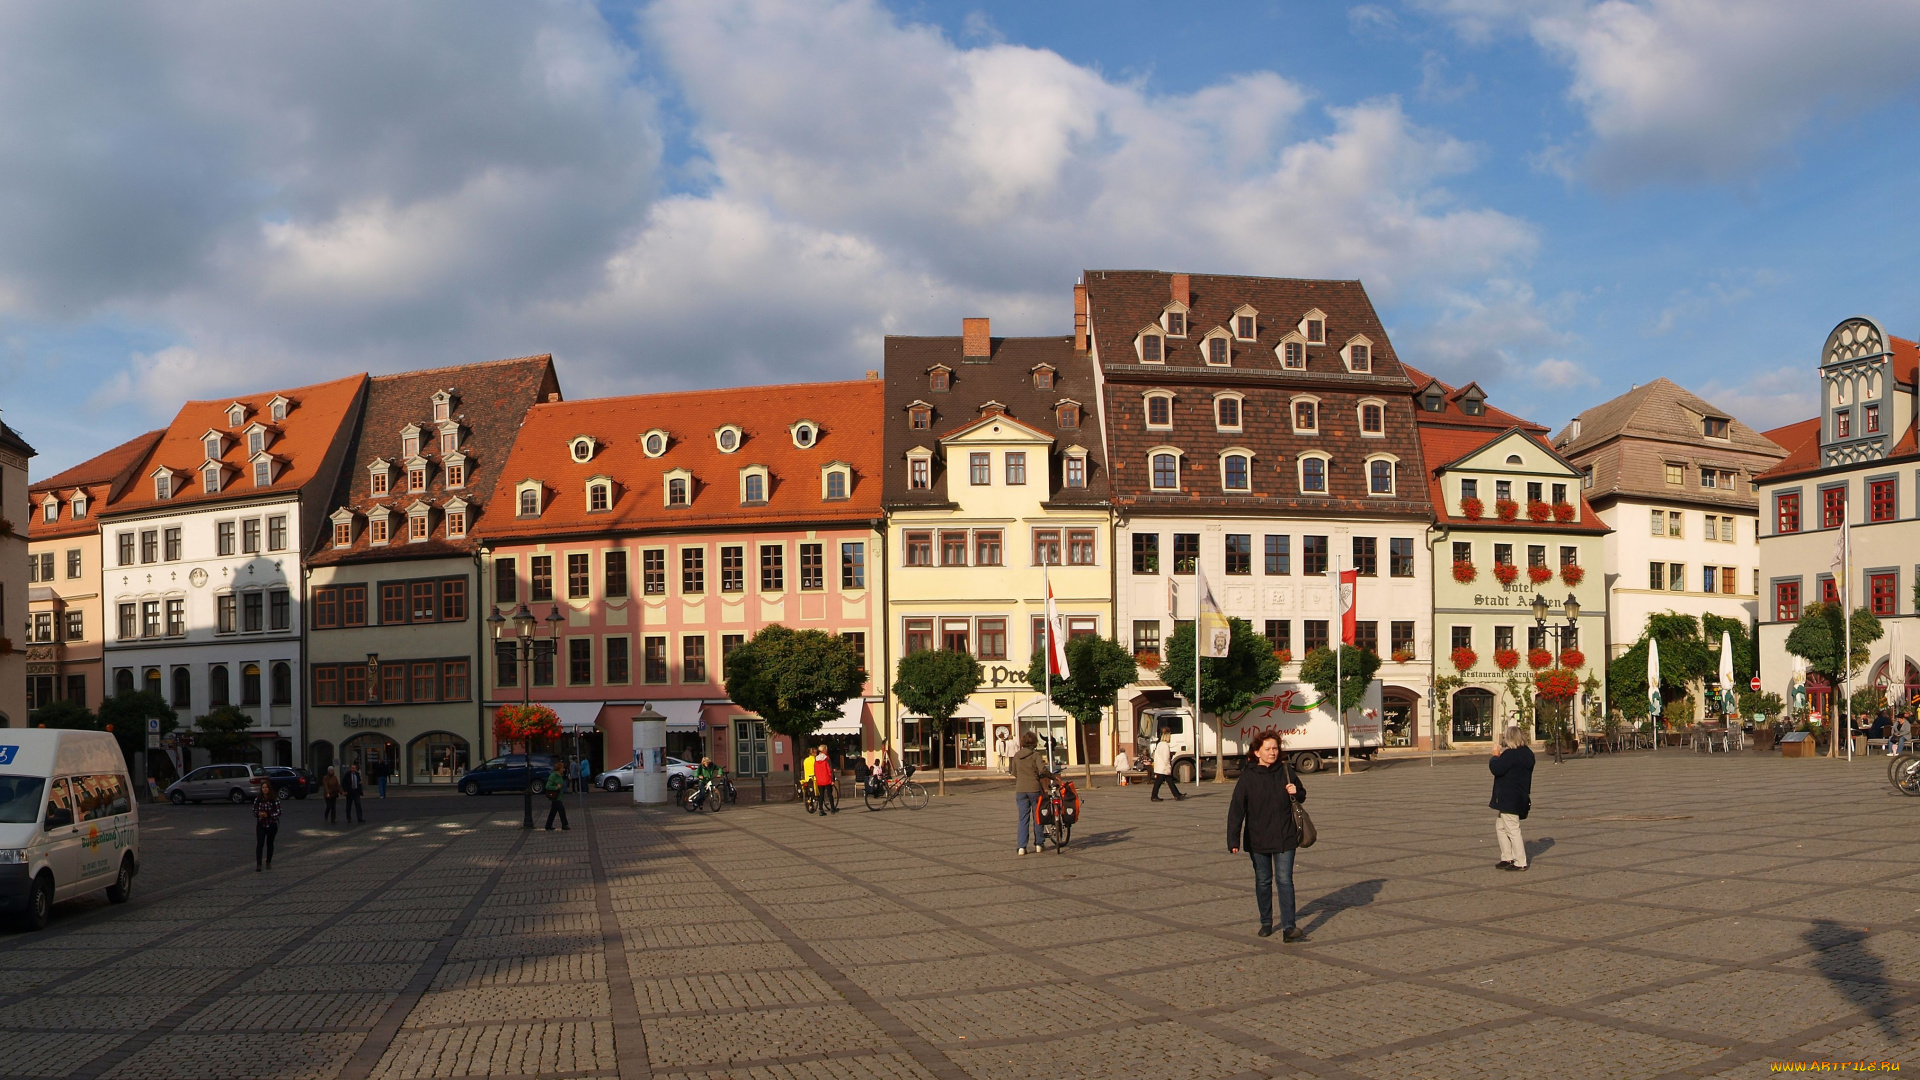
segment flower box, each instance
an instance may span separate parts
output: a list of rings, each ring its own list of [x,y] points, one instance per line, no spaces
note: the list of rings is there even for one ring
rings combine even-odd
[[[1511,584],[1518,578],[1518,568],[1515,564],[1507,563],[1497,563],[1494,567],[1494,576],[1503,584]]]
[[[1561,567],[1560,574],[1562,581],[1569,586],[1577,586],[1584,578],[1584,569],[1578,565],[1570,564]]]
[[[1471,561],[1465,560],[1457,560],[1453,563],[1452,572],[1453,578],[1460,583],[1469,583],[1477,579],[1477,569]]]
[[[1392,656],[1392,661],[1399,663],[1407,663],[1415,660],[1415,652],[1411,649],[1404,649],[1393,652]]]
[[[1149,671],[1157,670],[1161,666],[1162,660],[1160,653],[1150,650],[1144,650],[1135,654],[1134,658],[1138,666]]]
[[[1283,648],[1274,650],[1274,655],[1278,662],[1284,665],[1293,662],[1293,655],[1290,649]]]
[[[1461,500],[1461,509],[1463,516],[1469,520],[1480,520],[1484,514],[1484,503],[1478,497],[1466,497]]]
[[[1544,648],[1530,649],[1527,655],[1528,664],[1534,669],[1538,670],[1551,667],[1554,662],[1554,656],[1550,651]]]
[[[1501,499],[1496,501],[1495,506],[1496,516],[1502,521],[1512,522],[1518,515],[1518,504],[1512,499]]]
[[[1494,664],[1501,670],[1510,670],[1517,666],[1520,660],[1520,653],[1514,649],[1509,648],[1505,649],[1497,649],[1493,655]]]
[[[1544,583],[1551,579],[1554,571],[1546,565],[1529,565],[1528,570],[1528,575],[1531,582],[1537,585]]]
[[[1460,647],[1452,650],[1450,657],[1453,666],[1459,671],[1463,673],[1471,669],[1477,661],[1477,654],[1469,647]]]
[[[1585,666],[1586,660],[1583,652],[1576,648],[1567,648],[1560,653],[1559,660],[1561,666],[1570,669],[1578,669]]]
[[[1575,509],[1572,504],[1563,502],[1553,504],[1552,511],[1554,519],[1558,522],[1571,522],[1575,515]]]
[[[1527,507],[1528,518],[1536,522],[1544,522],[1550,519],[1553,513],[1552,507],[1544,501],[1529,499]]]

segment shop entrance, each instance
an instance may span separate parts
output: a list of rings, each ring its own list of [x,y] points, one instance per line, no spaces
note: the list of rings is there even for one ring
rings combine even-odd
[[[1414,746],[1417,741],[1417,720],[1418,698],[1412,691],[1399,687],[1384,687],[1382,697],[1382,722],[1384,743],[1388,746]]]
[[[1453,698],[1452,737],[1455,742],[1466,741],[1487,741],[1492,738],[1495,719],[1495,696],[1485,688],[1469,687],[1456,692]]]
[[[417,738],[411,745],[407,763],[407,783],[452,785],[471,767],[469,744],[463,737],[447,732],[432,732]]]
[[[398,776],[397,769],[399,763],[399,747],[393,740],[383,735],[363,734],[348,739],[342,744],[340,754],[342,771],[358,764],[364,782],[371,786],[377,777],[376,766],[382,766],[390,770],[389,775]]]

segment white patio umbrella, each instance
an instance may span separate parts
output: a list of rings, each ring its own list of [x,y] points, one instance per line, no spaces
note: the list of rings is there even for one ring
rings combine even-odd
[[[1657,750],[1659,739],[1659,725],[1663,703],[1662,700],[1658,644],[1657,639],[1650,636],[1648,640],[1647,666],[1648,698],[1650,725],[1654,738],[1654,745]]]
[[[1736,695],[1734,683],[1734,670],[1730,631],[1723,629],[1718,672],[1722,702],[1723,714],[1730,723],[1735,711]]]

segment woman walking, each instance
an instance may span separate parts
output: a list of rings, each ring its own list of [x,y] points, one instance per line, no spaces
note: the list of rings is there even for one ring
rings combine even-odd
[[[338,825],[337,804],[342,792],[342,787],[334,766],[328,766],[322,781],[322,793],[325,805],[323,820]]]
[[[1259,937],[1273,935],[1273,893],[1278,892],[1283,942],[1300,942],[1305,936],[1297,927],[1293,874],[1295,855],[1302,839],[1294,807],[1305,800],[1304,789],[1292,769],[1281,760],[1281,736],[1271,727],[1254,736],[1250,747],[1252,762],[1243,768],[1231,797],[1227,820],[1227,840],[1230,853],[1248,852],[1252,862],[1260,922]]]
[[[253,809],[256,819],[256,873],[271,866],[275,839],[277,835],[281,807],[272,781],[264,779],[253,803]]]
[[[1035,818],[1035,809],[1040,799],[1042,774],[1051,774],[1050,762],[1036,748],[1039,740],[1032,730],[1021,732],[1018,740],[1019,748],[1012,756],[1011,761],[1017,817],[1017,856],[1028,852],[1030,831],[1036,852],[1041,837]]]
[[[1502,859],[1495,865],[1498,870],[1525,871],[1529,865],[1519,822],[1527,817],[1530,809],[1530,790],[1535,758],[1519,727],[1510,724],[1499,739],[1489,763],[1494,779],[1490,805],[1497,813],[1496,831]]]

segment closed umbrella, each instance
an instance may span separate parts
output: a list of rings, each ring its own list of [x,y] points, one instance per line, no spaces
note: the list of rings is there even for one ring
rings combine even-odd
[[[1657,750],[1659,738],[1659,726],[1663,705],[1661,689],[1659,654],[1657,639],[1649,637],[1647,659],[1647,689],[1650,723],[1650,727],[1654,734],[1654,745]]]
[[[1722,702],[1723,714],[1731,724],[1736,715],[1736,705],[1732,646],[1729,631],[1723,629],[1718,675]]]

